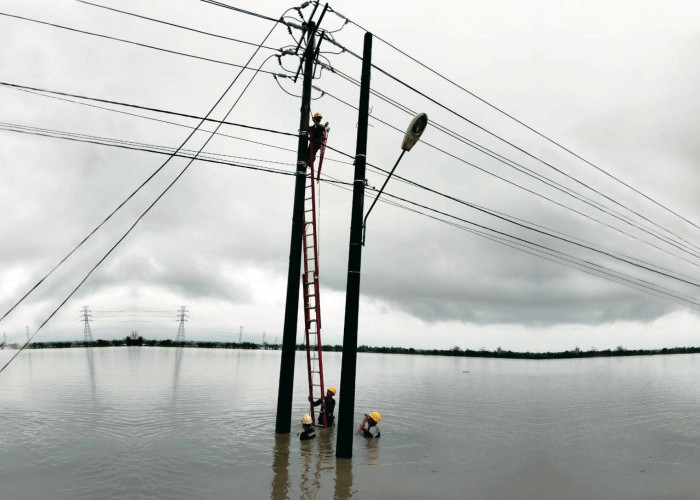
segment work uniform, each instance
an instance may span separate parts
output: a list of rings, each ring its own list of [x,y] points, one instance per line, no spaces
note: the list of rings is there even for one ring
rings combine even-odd
[[[370,426],[368,422],[367,422],[363,428],[363,437],[368,438],[380,438],[381,434],[379,429],[377,425]]]
[[[300,440],[309,440],[315,438],[316,436],[313,426],[309,426],[309,429],[305,429],[300,435]]]
[[[316,154],[321,147],[323,142],[324,134],[326,129],[325,125],[318,123],[313,123],[309,128],[309,138],[310,140],[314,158],[315,158]]]
[[[334,426],[334,410],[336,403],[335,398],[326,395],[325,400],[325,405],[326,423],[328,427]],[[319,418],[317,422],[320,425],[324,424],[322,418],[323,414],[319,412]],[[322,400],[318,399],[319,400],[314,401],[313,405],[316,406],[320,405]]]

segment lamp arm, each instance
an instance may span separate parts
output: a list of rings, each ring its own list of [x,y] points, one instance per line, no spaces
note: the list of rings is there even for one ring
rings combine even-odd
[[[402,152],[383,184],[372,203],[363,220],[362,228],[363,230],[362,245],[365,246],[366,226],[366,222],[369,215],[388,182],[398,165],[406,151],[407,150],[402,150]]]

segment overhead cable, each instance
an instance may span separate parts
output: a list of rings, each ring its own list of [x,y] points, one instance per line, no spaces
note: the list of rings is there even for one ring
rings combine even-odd
[[[700,256],[696,251],[700,251],[698,247],[676,234],[616,201],[615,203],[665,231],[683,242],[679,243],[674,242],[664,235],[636,223],[632,219],[604,206],[593,200],[535,172],[521,164],[507,158],[454,132],[448,128],[437,123],[433,123],[438,130],[460,141],[501,162],[558,190],[563,190],[576,199],[650,235],[697,258]],[[415,115],[414,111],[375,90],[369,90],[373,94],[409,115]],[[327,67],[330,71],[358,86],[358,81],[335,68]],[[604,198],[613,199],[603,193],[582,183],[577,181]],[[575,180],[571,175],[563,174],[568,178]],[[694,249],[689,251],[688,247]]]
[[[421,141],[421,143],[436,150],[489,175],[520,189],[550,202],[554,204],[579,215],[627,236],[682,260],[697,266],[697,263],[672,253],[668,250],[664,248],[642,239],[634,235],[585,213],[575,209],[544,195],[491,172],[477,165],[451,153],[432,144],[427,141]],[[373,119],[388,126],[393,129],[398,131],[403,134],[404,131],[373,115]],[[326,91],[325,94],[354,109],[358,109],[354,106]],[[327,148],[337,152],[337,150],[327,145]]]
[[[217,120],[212,118],[171,111],[158,108],[144,106],[117,101],[98,98],[63,92],[16,84],[0,81],[0,86],[12,87],[13,88],[29,90],[51,94],[76,98],[137,109],[199,120],[212,123],[221,124],[284,135],[298,137],[298,134],[286,132],[243,124],[224,120]]]
[[[410,200],[393,195],[385,192],[387,196],[401,201],[416,206],[456,219],[479,228],[488,230],[498,234],[503,235],[524,243],[558,253],[563,253],[537,243],[526,240],[473,222],[417,203]],[[681,300],[688,304],[696,307],[700,307],[700,303],[692,298],[685,298],[675,295],[670,292],[661,292],[665,295],[670,295],[677,299]],[[668,289],[659,285],[654,284],[648,281],[635,278],[635,280],[643,283],[645,288],[657,291],[653,287]],[[587,264],[614,272],[608,268],[580,258],[575,258]],[[630,282],[629,278],[624,278],[624,281]],[[671,276],[671,278],[678,279]]]
[[[0,122],[0,130],[4,130],[97,144],[160,154],[173,154],[176,149],[168,147],[100,137],[25,126]],[[565,237],[564,242],[568,239],[575,239],[584,244],[584,246],[593,244],[558,231],[500,212],[465,201],[445,194],[405,178],[395,175],[395,179],[449,199],[469,207],[509,222],[518,221],[520,226],[527,229],[533,229],[529,226],[541,228],[543,234],[556,233]],[[284,162],[279,162],[262,159],[210,153],[202,153],[196,159],[200,161],[271,173],[287,175],[294,175],[293,169],[283,170],[220,159],[207,155],[245,159],[266,163],[288,164]],[[615,254],[614,257],[623,260],[627,259],[671,273],[691,279],[691,278],[682,274],[625,254]],[[180,153],[175,153],[176,157],[189,158],[194,158],[194,151],[182,149]],[[350,186],[353,184],[337,180],[336,184],[345,184]],[[376,170],[383,171],[383,169],[370,165]],[[613,254],[612,250],[602,250],[608,253]],[[326,180],[330,182],[332,178]]]
[[[141,15],[131,12],[122,10],[107,6],[94,3],[84,0],[76,0],[79,2],[91,6],[119,13],[157,23],[209,36],[225,40],[252,46],[258,46],[258,43],[251,42],[230,37],[223,35],[216,34],[173,23],[150,17]],[[280,49],[273,47],[262,45],[261,48],[275,51],[279,51]]]
[[[600,167],[588,160],[551,138],[498,107],[458,84],[432,68],[428,66],[379,36],[373,33],[373,37],[410,59],[422,67],[483,103],[512,120],[585,163],[636,193],[663,209],[698,229],[700,229],[699,225],[666,206]],[[363,31],[368,32],[365,28],[332,9],[330,10],[347,22],[354,24]]]
[[[141,214],[129,228],[101,259],[96,263],[78,284],[27,340],[25,344],[8,361],[0,370],[1,374],[16,357],[31,341],[34,337],[75,293],[101,264],[131,232],[141,220],[185,173],[194,160],[193,157],[173,180],[149,206]],[[242,68],[227,88],[212,107],[207,115],[211,114],[231,89],[246,68]],[[49,276],[61,264],[116,212],[116,210],[94,230],[54,268],[50,271]],[[238,98],[230,108],[224,117],[225,120],[240,100],[259,71],[256,71]],[[20,303],[42,282],[46,279],[47,275],[28,292],[13,306],[11,310],[4,314],[0,321],[13,309]],[[199,153],[203,150],[214,136],[222,124],[218,123],[214,131],[201,147]],[[168,163],[169,158],[150,176],[147,182]],[[264,44],[277,25],[274,25],[262,41],[260,45]],[[257,48],[246,63],[246,67],[260,50]],[[181,148],[195,134],[196,128],[181,145]],[[136,192],[120,204],[117,210],[127,202]],[[137,188],[138,192],[145,183]],[[203,119],[200,124],[204,123]]]
[[[215,59],[205,57],[164,48],[124,39],[102,34],[91,32],[38,20],[22,16],[0,12],[0,16],[4,16],[58,28],[67,30],[83,34],[120,42],[167,53],[224,65],[240,68],[244,70],[254,70],[246,66],[226,61]],[[261,73],[276,74],[273,72],[261,70]]]

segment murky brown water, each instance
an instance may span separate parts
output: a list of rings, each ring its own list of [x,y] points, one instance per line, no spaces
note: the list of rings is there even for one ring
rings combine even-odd
[[[321,431],[315,441],[299,443],[295,428],[291,435],[274,435],[279,352],[127,347],[122,348],[45,350],[22,353],[0,377],[0,498],[82,498],[472,498],[476,499],[647,498],[700,498],[700,355],[546,361],[503,360],[366,354],[358,356],[357,423],[365,411],[380,410],[382,438],[374,442],[356,437],[352,460],[335,460],[335,430]],[[294,421],[306,412],[304,363],[301,352],[296,364]],[[339,385],[340,353],[325,354],[326,382]],[[0,362],[14,352],[0,351]]]

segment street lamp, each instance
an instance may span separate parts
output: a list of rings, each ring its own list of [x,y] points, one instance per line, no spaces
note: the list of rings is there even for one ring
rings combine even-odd
[[[340,386],[342,393],[340,400],[337,427],[337,435],[336,458],[351,458],[354,433],[354,415],[357,345],[362,247],[364,243],[364,230],[367,218],[372,209],[405,152],[410,150],[419,139],[428,123],[427,115],[421,113],[413,119],[407,130],[402,143],[402,153],[381,188],[366,215],[362,217],[364,197],[367,129],[369,93],[369,79],[372,37],[371,33],[365,33],[365,40],[358,126],[358,137],[356,154],[348,266]]]
[[[401,147],[402,151],[394,166],[385,180],[377,195],[372,203],[363,220],[362,229],[363,227],[362,245],[365,246],[366,226],[366,222],[369,215],[388,182],[406,151],[410,151],[413,146],[417,143],[420,137],[427,126],[428,122],[428,116],[424,113],[420,113],[414,117],[406,131]]]

